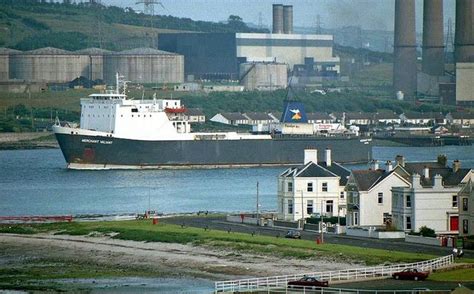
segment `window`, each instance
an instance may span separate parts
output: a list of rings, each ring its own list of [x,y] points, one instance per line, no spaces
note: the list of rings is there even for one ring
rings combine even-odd
[[[344,199],[345,195],[345,193],[346,192],[342,191],[340,193],[340,199]]]
[[[464,219],[463,222],[463,234],[467,234],[469,233],[468,230],[468,219]]]
[[[326,213],[332,214],[333,212],[333,200],[330,200],[326,201]]]
[[[292,182],[288,182],[287,185],[287,190],[288,192],[292,192],[293,190],[293,183]]]
[[[307,192],[313,192],[313,182],[308,182],[307,185]]]
[[[406,206],[407,208],[411,208],[411,195],[406,195]]]
[[[358,212],[354,212],[353,216],[354,214],[354,223],[352,224],[357,225],[358,225]]]
[[[383,192],[379,192],[378,195],[378,204],[383,204]]]
[[[462,210],[464,211],[468,211],[468,198],[464,197],[463,196],[462,203]]]
[[[322,192],[327,192],[328,190],[328,183],[327,182],[323,182],[322,185]]]
[[[293,202],[292,200],[288,200],[288,214],[293,214]]]
[[[307,214],[309,215],[313,214],[313,200],[308,200],[307,203]]]
[[[457,195],[453,195],[452,198],[452,206],[453,208],[457,208],[458,206],[458,197]]]
[[[411,218],[412,217],[408,216],[406,218],[406,224],[405,228],[408,230],[411,230],[412,229]]]

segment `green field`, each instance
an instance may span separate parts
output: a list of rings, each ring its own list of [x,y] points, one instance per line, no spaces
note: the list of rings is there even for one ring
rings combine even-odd
[[[92,232],[110,233],[115,232],[120,233],[113,238],[128,240],[185,244],[203,245],[240,251],[246,251],[261,254],[269,254],[283,257],[304,258],[317,258],[321,257],[348,262],[371,265],[386,263],[417,262],[417,261],[435,258],[435,256],[424,254],[392,251],[375,249],[367,250],[366,248],[333,244],[316,245],[314,241],[304,240],[297,241],[288,239],[239,233],[229,233],[221,231],[209,230],[166,224],[152,225],[150,220],[144,221],[99,222],[85,223],[64,223],[33,225],[24,225],[4,226],[0,227],[0,232],[30,234],[42,232],[57,232],[55,234],[86,235]]]
[[[457,269],[452,271],[438,272],[431,274],[429,278],[430,280],[439,281],[465,282],[474,282],[474,268],[463,268],[461,269]]]

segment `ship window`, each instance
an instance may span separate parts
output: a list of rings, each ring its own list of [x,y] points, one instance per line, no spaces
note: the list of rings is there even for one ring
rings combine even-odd
[[[123,115],[120,116],[123,117]]]
[[[131,116],[134,117],[134,115]]]
[[[140,117],[140,115],[137,116]]]
[[[138,109],[134,108],[133,109],[132,107],[131,112],[138,112]]]

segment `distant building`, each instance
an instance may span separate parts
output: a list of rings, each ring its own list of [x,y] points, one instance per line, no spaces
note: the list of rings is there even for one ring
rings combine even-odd
[[[427,125],[442,124],[446,124],[446,120],[444,115],[441,113],[425,112],[427,113],[421,112],[406,112],[400,115],[400,117],[402,123],[412,125]]]
[[[459,161],[454,161],[452,168],[445,165],[445,157],[440,156],[436,162],[424,162],[404,163],[404,159],[400,156],[397,167],[401,172],[406,180],[410,181],[410,185],[405,187],[394,185],[392,190],[393,208],[393,224],[398,230],[413,231],[418,231],[423,225],[435,230],[436,233],[446,233],[457,234],[459,227],[459,193],[463,184],[467,183],[472,177],[472,169],[462,169]]]
[[[456,63],[456,92],[455,90],[456,98],[456,105],[463,105],[470,106],[474,105],[474,82],[473,84],[474,77],[474,63]]]
[[[446,114],[446,118],[447,122],[452,125],[456,125],[467,128],[471,128],[474,127],[474,113],[462,112],[454,112]]]
[[[327,124],[333,123],[336,120],[328,114],[327,113],[319,112],[314,112],[312,113],[307,113],[307,115],[308,123]]]
[[[248,125],[249,123],[249,119],[245,116],[240,113],[234,112],[232,113],[219,113],[213,116],[210,120],[211,121],[225,124],[238,126],[239,125]]]
[[[389,125],[400,124],[401,122],[401,118],[396,113],[388,111],[384,111],[386,112],[378,112],[374,114],[373,119],[373,124],[384,124]]]
[[[332,161],[331,154],[331,150],[327,149],[325,152],[326,162],[317,162],[317,149],[306,149],[304,156],[304,164],[300,166],[290,168],[283,172],[278,178],[278,219],[294,221],[309,217],[314,214],[322,214],[326,216],[344,216],[346,209],[346,196],[344,190],[350,171],[339,164]]]
[[[275,120],[273,117],[266,113],[262,112],[250,112],[242,114],[249,119],[248,120],[248,121],[250,125],[267,124],[275,122]]]
[[[348,112],[350,113],[345,113],[345,124],[348,125],[364,125],[366,126],[372,124],[372,121],[373,115],[369,113],[359,112]]]
[[[185,112],[184,113],[184,119],[189,122],[192,123],[205,123],[206,120],[204,112],[201,109],[197,108],[187,108]]]
[[[474,236],[474,183],[472,178],[464,186],[459,193],[458,196],[459,204],[458,202],[459,214],[459,226],[460,224],[459,233],[460,236]]]

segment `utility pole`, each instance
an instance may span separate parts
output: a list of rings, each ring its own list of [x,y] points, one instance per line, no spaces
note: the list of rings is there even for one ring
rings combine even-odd
[[[261,224],[260,223],[259,210],[259,183],[257,180],[257,182],[256,189],[257,187],[256,194],[256,211],[257,225]]]

